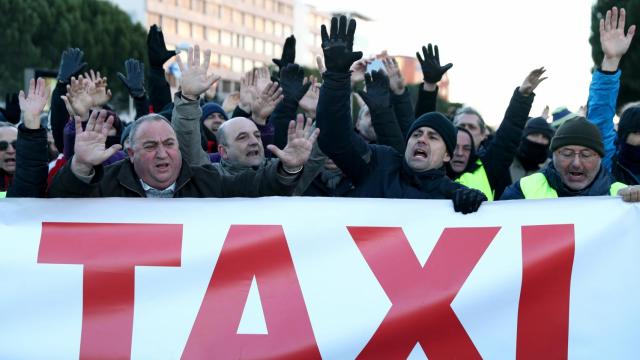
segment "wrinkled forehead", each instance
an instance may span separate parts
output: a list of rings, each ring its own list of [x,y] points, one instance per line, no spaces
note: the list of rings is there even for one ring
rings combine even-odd
[[[16,128],[12,127],[0,127],[0,140],[7,141],[12,141],[17,139],[17,136],[18,132]]]
[[[249,133],[254,133],[259,131],[256,125],[252,120],[242,117],[237,117],[229,120],[224,123],[221,127],[224,131],[228,139],[233,139],[239,134],[244,132]]]
[[[176,139],[176,135],[173,129],[170,124],[165,121],[157,120],[159,121],[148,121],[141,124],[137,130],[135,142],[139,143],[150,140],[162,142],[168,139]]]

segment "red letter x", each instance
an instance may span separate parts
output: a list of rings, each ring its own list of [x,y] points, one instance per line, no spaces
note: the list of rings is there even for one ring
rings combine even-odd
[[[451,358],[472,359],[481,357],[450,305],[467,278],[499,230],[499,227],[468,228],[445,228],[423,269],[420,264],[401,228],[389,227],[347,227],[350,233],[391,302],[392,306],[374,335],[359,355],[361,359],[378,358],[406,358],[419,342],[429,359]]]

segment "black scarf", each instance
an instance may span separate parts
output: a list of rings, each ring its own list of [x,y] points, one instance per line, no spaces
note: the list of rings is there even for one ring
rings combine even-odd
[[[635,175],[640,174],[640,146],[636,146],[630,145],[625,142],[620,145],[618,160],[621,164]]]
[[[516,156],[522,165],[525,170],[529,171],[536,170],[540,168],[540,164],[544,163],[548,157],[548,153],[549,145],[544,145],[536,143],[527,139],[528,138],[523,138],[520,143],[518,150],[517,148]]]
[[[433,169],[421,172],[417,172],[411,169],[404,158],[402,162],[401,176],[404,181],[413,186],[428,194],[439,194],[445,198],[450,199],[453,193],[458,187],[446,177],[446,171],[444,166],[438,169]]]

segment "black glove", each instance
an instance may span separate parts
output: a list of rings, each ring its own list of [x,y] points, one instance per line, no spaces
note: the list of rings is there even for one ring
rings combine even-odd
[[[11,94],[7,94],[5,98],[5,107],[4,114],[8,122],[13,124],[17,124],[20,122],[21,110],[19,105],[18,94],[15,93]]]
[[[87,64],[86,62],[82,62],[84,54],[84,52],[78,48],[70,48],[62,52],[61,60],[58,72],[57,80],[62,83],[69,83],[71,77],[78,75]]]
[[[382,70],[377,71],[375,69],[371,74],[365,73],[366,94],[364,91],[358,91],[358,93],[372,112],[376,109],[389,108],[390,106],[390,96],[389,79]]]
[[[144,82],[144,64],[137,60],[131,58],[125,61],[126,76],[119,72],[117,74],[119,78],[128,90],[130,95],[134,98],[140,98],[145,95]]]
[[[306,93],[311,85],[311,81],[303,85],[304,77],[304,71],[298,64],[291,63],[282,69],[280,75],[280,85],[283,91],[284,99],[292,99],[299,102]]]
[[[290,35],[292,36],[287,37],[284,44],[281,57],[280,59],[272,59],[273,63],[277,65],[280,73],[286,66],[295,62],[295,58],[296,54],[295,52],[296,42],[294,35]]]
[[[475,189],[465,188],[460,188],[455,191],[452,199],[454,206],[454,211],[459,212],[466,214],[472,213],[477,211],[483,201],[487,201],[487,197],[480,191]]]
[[[332,17],[330,28],[330,36],[328,33],[325,25],[321,26],[322,49],[323,49],[325,64],[327,71],[341,73],[349,73],[352,64],[362,58],[362,52],[353,52],[353,45],[354,35],[356,27],[356,22],[354,18],[350,20],[347,29],[347,18],[341,15],[339,22],[337,17]]]
[[[147,38],[147,48],[149,63],[152,67],[162,67],[167,60],[176,55],[176,51],[168,51],[166,47],[164,37],[161,29],[154,24],[150,28]]]
[[[450,63],[444,66],[440,66],[439,51],[438,47],[439,46],[435,45],[435,50],[429,42],[428,49],[423,46],[422,48],[424,59],[420,56],[419,52],[416,52],[416,55],[420,63],[423,74],[424,82],[427,83],[436,83],[442,79],[442,77],[453,65]]]

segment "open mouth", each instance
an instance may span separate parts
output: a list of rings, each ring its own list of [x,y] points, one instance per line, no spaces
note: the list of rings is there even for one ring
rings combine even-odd
[[[257,150],[252,150],[254,151],[249,151],[246,156],[249,157],[255,157],[259,156],[259,151]]]
[[[427,152],[424,150],[420,149],[416,149],[413,154],[414,157],[417,157],[426,159],[428,156]]]
[[[169,167],[169,163],[160,163],[155,165],[155,167],[159,170],[164,171],[168,169]]]
[[[581,180],[583,179],[585,175],[584,172],[570,171],[568,173],[570,180],[575,180],[573,181]]]
[[[15,165],[16,161],[16,159],[14,158],[8,158],[3,161],[6,165]]]

